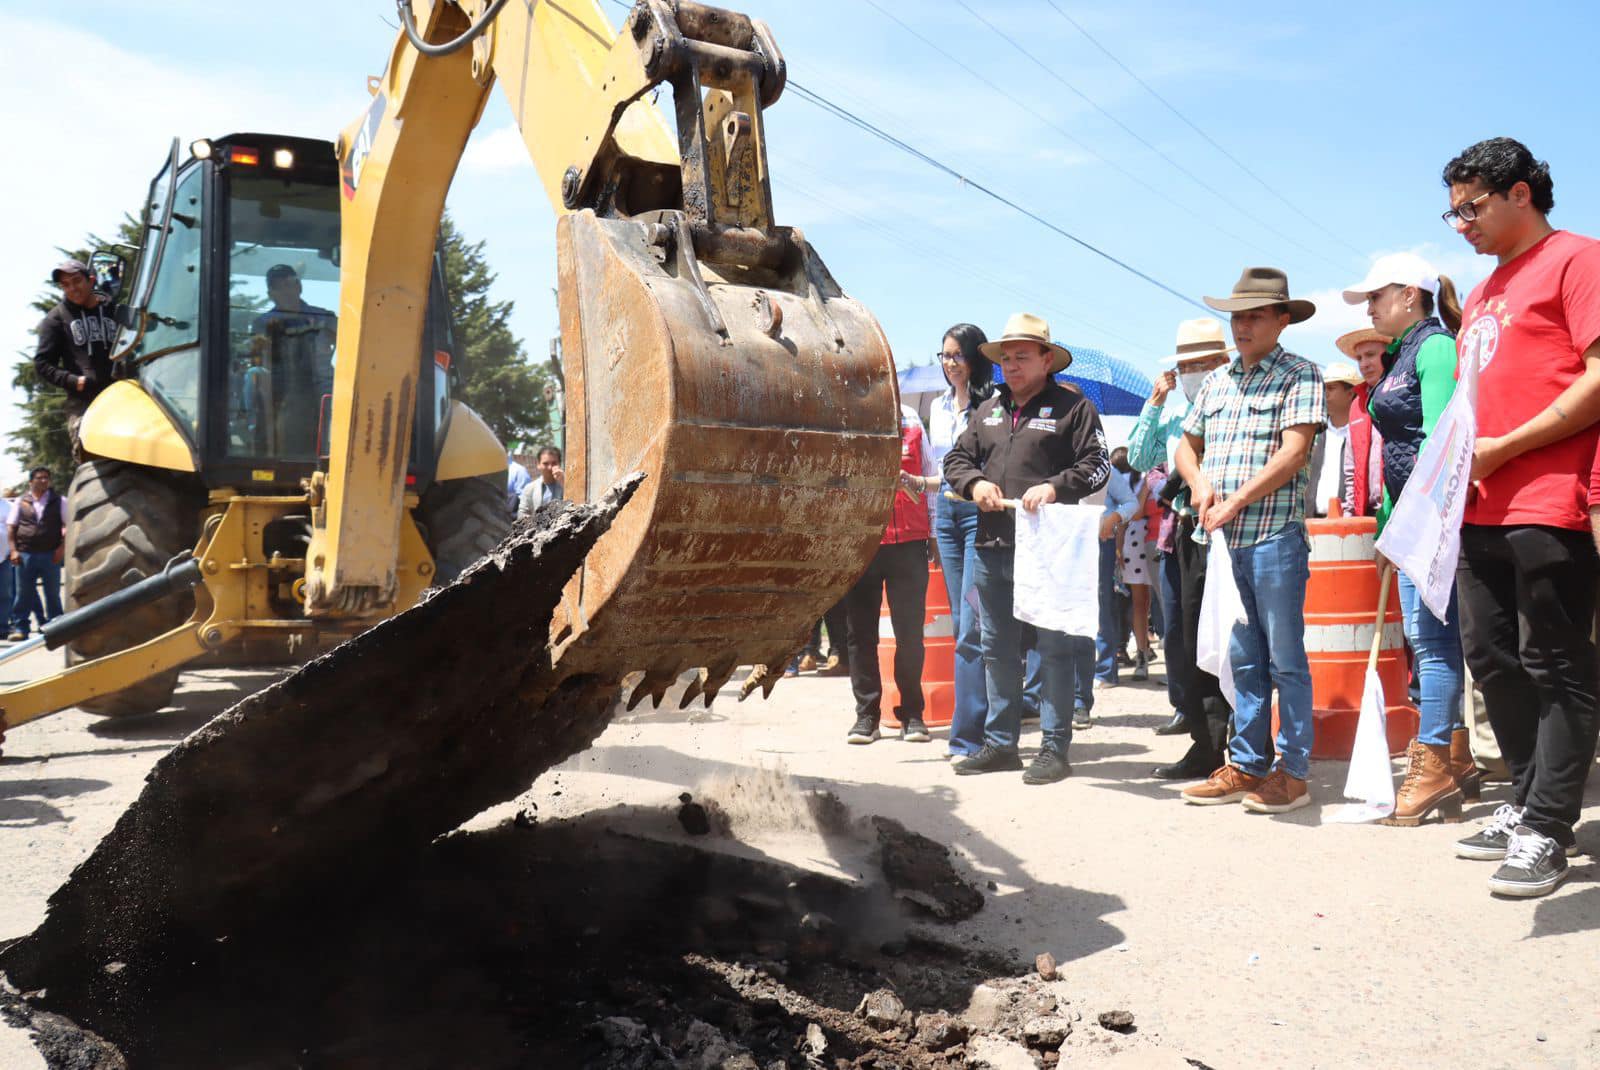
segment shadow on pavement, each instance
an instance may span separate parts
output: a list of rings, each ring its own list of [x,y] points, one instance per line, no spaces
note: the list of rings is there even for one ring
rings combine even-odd
[[[112,786],[107,781],[89,778],[62,777],[19,780],[0,782],[0,828],[22,828],[69,821],[64,813],[48,800],[93,793]]]
[[[181,740],[223,711],[281,678],[287,670],[264,670],[233,671],[223,678],[190,678],[183,681],[185,686],[176,694],[174,704],[156,713],[103,719],[91,725],[88,732],[99,738],[140,741],[145,740]]]

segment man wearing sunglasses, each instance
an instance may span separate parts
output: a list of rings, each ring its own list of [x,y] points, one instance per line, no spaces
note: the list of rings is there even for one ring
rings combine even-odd
[[[1487,713],[1514,780],[1514,804],[1501,807],[1490,826],[1456,845],[1460,856],[1502,862],[1488,883],[1497,896],[1545,896],[1564,880],[1597,733],[1596,656],[1590,633],[1595,611],[1597,558],[1586,515],[1600,407],[1600,242],[1551,227],[1547,217],[1555,204],[1549,167],[1513,138],[1493,138],[1469,147],[1443,169],[1451,207],[1443,218],[1480,254],[1496,257],[1498,265],[1467,299],[1457,348],[1462,359],[1480,362],[1476,440],[1457,576],[1466,659],[1483,695]]]

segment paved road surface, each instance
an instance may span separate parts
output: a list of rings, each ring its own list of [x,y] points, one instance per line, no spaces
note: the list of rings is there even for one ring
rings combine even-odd
[[[670,806],[684,789],[729,801],[750,785],[738,835],[759,850],[825,868],[850,869],[827,842],[793,827],[779,795],[790,790],[830,787],[857,814],[882,813],[953,845],[998,888],[968,934],[1027,959],[1048,949],[1092,1008],[1132,1008],[1144,1033],[1219,1070],[1260,1067],[1594,1067],[1600,1063],[1600,869],[1586,855],[1558,894],[1536,903],[1491,901],[1483,885],[1491,867],[1451,857],[1460,825],[1404,829],[1321,825],[1319,806],[1278,818],[1180,804],[1176,788],[1146,778],[1151,765],[1178,757],[1187,741],[1152,735],[1167,711],[1160,689],[1130,686],[1101,693],[1096,726],[1074,738],[1071,781],[1027,788],[1016,773],[957,779],[943,759],[943,743],[845,745],[851,712],[847,680],[804,677],[782,682],[770,701],[722,702],[702,717],[645,707],[618,718],[593,749],[551,773],[520,799],[477,819],[489,823],[533,801],[544,818],[621,805]],[[149,766],[179,738],[271,675],[213,670],[185,676],[178,711],[117,723],[70,712],[11,733],[0,771],[0,938],[22,935],[39,922],[47,895],[91,849],[138,790]],[[0,1067],[42,1066],[19,1034],[0,1031]],[[1591,780],[1581,846],[1600,853],[1600,783]],[[1317,762],[1312,783],[1319,803],[1334,803],[1345,766]],[[0,668],[0,679],[50,671],[55,656],[41,653]],[[1506,793],[1498,784],[1467,817],[1482,820]]]

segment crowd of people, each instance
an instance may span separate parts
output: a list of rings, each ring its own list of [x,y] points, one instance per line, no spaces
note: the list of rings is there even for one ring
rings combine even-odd
[[[879,740],[884,688],[876,656],[880,604],[886,597],[896,646],[893,668],[904,740],[929,742],[923,707],[923,628],[929,557],[941,561],[955,633],[954,702],[947,748],[958,776],[1021,770],[1025,784],[1050,784],[1069,776],[1072,732],[1091,725],[1096,688],[1117,685],[1121,660],[1145,680],[1160,632],[1172,715],[1160,731],[1190,735],[1188,752],[1152,776],[1191,783],[1183,801],[1274,814],[1308,806],[1313,694],[1304,634],[1309,548],[1305,519],[1333,510],[1388,525],[1468,360],[1478,361],[1477,433],[1453,592],[1443,612],[1430,610],[1410,574],[1397,578],[1405,636],[1414,656],[1420,724],[1389,824],[1458,818],[1463,800],[1480,797],[1482,751],[1463,722],[1464,696],[1478,691],[1513,797],[1456,849],[1464,857],[1499,861],[1490,889],[1505,896],[1545,895],[1564,879],[1599,727],[1594,636],[1600,505],[1600,241],[1552,228],[1553,184],[1548,167],[1513,138],[1476,143],[1445,165],[1446,223],[1496,267],[1461,303],[1452,282],[1411,253],[1383,257],[1342,298],[1365,309],[1372,325],[1337,339],[1343,359],[1322,368],[1281,345],[1283,330],[1316,314],[1277,268],[1245,268],[1227,296],[1204,299],[1230,326],[1208,316],[1186,321],[1124,448],[1109,450],[1095,404],[1058,377],[1074,360],[1038,316],[1014,314],[995,341],[971,323],[949,328],[938,355],[947,385],[926,414],[902,410],[900,484],[880,546],[859,581],[825,618],[830,650],[823,659],[821,621],[792,668],[849,673],[855,704],[850,743]],[[1104,494],[1098,529],[1098,626],[1092,636],[1023,621],[1016,611],[1017,515]],[[74,453],[82,455],[77,426],[89,400],[110,383],[116,310],[94,288],[89,267],[69,259],[52,274],[64,297],[39,326],[38,375],[65,391]],[[47,469],[35,468],[25,492],[7,505],[0,587],[13,641],[58,614],[64,507]],[[1245,611],[1227,646],[1233,701],[1197,658],[1208,573],[1227,566]],[[541,448],[535,475],[508,457],[507,508],[526,516],[564,495],[561,450]],[[1039,717],[1041,744],[1025,770],[1018,740],[1025,714]],[[288,266],[269,272],[268,284],[298,301],[298,280]]]
[[[1499,896],[1544,896],[1563,880],[1597,739],[1597,665],[1593,636],[1600,554],[1600,241],[1552,228],[1553,184],[1548,167],[1513,138],[1473,144],[1444,167],[1448,225],[1496,266],[1462,303],[1451,280],[1411,253],[1380,258],[1342,297],[1365,308],[1372,325],[1337,339],[1342,359],[1322,368],[1280,344],[1285,329],[1316,314],[1277,268],[1246,268],[1227,296],[1204,299],[1231,327],[1209,317],[1186,321],[1124,450],[1109,451],[1094,404],[1057,377],[1073,360],[1037,316],[1015,314],[995,342],[970,323],[946,331],[939,356],[947,385],[926,419],[903,409],[900,485],[879,552],[843,603],[855,713],[850,743],[879,740],[883,688],[876,656],[879,604],[886,596],[896,645],[894,669],[903,739],[925,742],[922,627],[930,553],[942,564],[956,636],[949,755],[959,776],[1021,770],[1025,784],[1047,784],[1067,778],[1073,727],[1089,725],[1095,687],[1114,683],[1124,634],[1137,640],[1136,675],[1148,672],[1151,609],[1160,620],[1173,719],[1160,730],[1189,732],[1188,752],[1151,772],[1158,779],[1195,782],[1181,792],[1184,802],[1279,815],[1308,805],[1313,719],[1305,615],[1312,515],[1374,516],[1383,531],[1458,383],[1458,358],[1478,360],[1477,436],[1453,595],[1439,616],[1424,604],[1412,576],[1397,575],[1404,632],[1414,658],[1419,724],[1388,825],[1459,819],[1462,801],[1478,799],[1483,778],[1462,713],[1471,675],[1511,782],[1511,800],[1455,848],[1462,857],[1500,862],[1488,885]],[[1013,613],[1017,514],[1102,493],[1099,633],[1093,638],[1027,625]],[[1228,566],[1245,612],[1227,647],[1234,703],[1195,656],[1208,571]],[[1025,707],[1040,718],[1040,747],[1025,769],[1018,741]],[[1131,629],[1116,611],[1118,585],[1131,592]]]

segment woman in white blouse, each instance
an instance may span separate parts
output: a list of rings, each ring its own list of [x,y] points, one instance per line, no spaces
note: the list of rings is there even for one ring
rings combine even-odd
[[[943,485],[928,497],[933,514],[933,528],[956,629],[956,651],[954,675],[955,702],[949,733],[949,753],[952,758],[968,757],[982,748],[987,699],[978,614],[968,595],[972,586],[978,511],[974,502],[945,500],[943,493],[949,486]],[[971,412],[994,393],[993,364],[978,349],[988,341],[982,329],[963,322],[950,328],[944,335],[939,358],[949,388],[933,400],[928,423],[930,454],[941,471],[944,457],[964,430]]]

